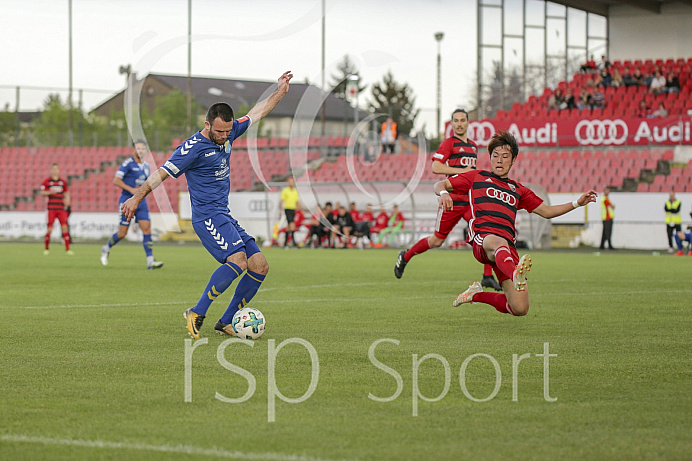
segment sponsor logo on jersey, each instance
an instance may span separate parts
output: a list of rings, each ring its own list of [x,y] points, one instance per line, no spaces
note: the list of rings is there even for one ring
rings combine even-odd
[[[207,152],[205,155],[205,157],[209,157],[214,155],[218,152],[214,151],[210,151],[212,152]]]
[[[515,196],[512,195],[507,192],[503,191],[493,188],[486,188],[486,195],[491,198],[501,201],[511,206],[516,206],[517,201]]]

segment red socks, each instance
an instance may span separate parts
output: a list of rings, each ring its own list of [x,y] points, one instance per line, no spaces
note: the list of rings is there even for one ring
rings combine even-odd
[[[48,250],[49,250],[50,238],[50,232],[48,232],[45,236],[44,241],[45,245],[45,249]]]
[[[65,244],[66,251],[69,251],[70,249],[70,234],[66,232],[62,234]]]
[[[404,254],[404,258],[407,263],[413,256],[422,253],[430,249],[427,237],[420,240],[415,244]]]
[[[514,315],[507,301],[506,297],[504,293],[482,292],[473,295],[473,301],[492,305],[498,312],[503,313],[508,313]]]
[[[495,255],[495,264],[501,272],[502,272],[511,280],[513,280],[513,273],[516,267],[516,264],[514,260],[508,247],[502,246],[495,250],[494,257]]]
[[[492,266],[488,264],[486,264],[484,265],[484,269],[483,276],[486,277],[493,276],[493,273]]]

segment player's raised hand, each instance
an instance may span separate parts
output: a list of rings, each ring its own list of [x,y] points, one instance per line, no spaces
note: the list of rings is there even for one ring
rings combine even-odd
[[[289,87],[289,83],[292,78],[293,78],[293,73],[292,75],[291,71],[287,71],[282,74],[282,75],[278,80],[278,86],[279,90],[285,93],[288,91]]]
[[[590,190],[590,191],[584,193],[577,201],[580,206],[584,206],[588,204],[589,203],[596,202],[597,198],[597,194],[594,190]]]

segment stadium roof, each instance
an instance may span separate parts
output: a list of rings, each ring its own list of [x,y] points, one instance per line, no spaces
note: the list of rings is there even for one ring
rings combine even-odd
[[[604,16],[608,16],[610,6],[618,5],[617,6],[623,5],[641,9],[656,14],[661,14],[661,9],[663,4],[672,3],[680,3],[692,6],[692,0],[605,0],[601,1],[583,0],[550,0],[555,3],[597,14]]]

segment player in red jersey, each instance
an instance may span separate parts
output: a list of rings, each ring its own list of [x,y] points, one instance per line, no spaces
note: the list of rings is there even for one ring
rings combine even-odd
[[[497,131],[488,145],[492,171],[475,171],[455,176],[435,184],[435,193],[441,197],[440,206],[447,211],[453,208],[452,192],[469,195],[471,212],[470,233],[475,258],[481,263],[491,264],[501,284],[504,293],[485,293],[479,282],[475,282],[453,302],[455,307],[463,303],[478,302],[490,304],[500,312],[517,316],[526,315],[529,308],[529,300],[526,276],[531,268],[531,259],[528,254],[519,258],[515,247],[516,235],[515,223],[518,210],[523,209],[548,219],[562,215],[574,209],[596,201],[596,192],[591,190],[583,194],[575,202],[552,206],[547,205],[529,189],[509,178],[509,173],[518,155],[518,145],[513,135],[505,131]]]
[[[57,163],[51,164],[51,176],[43,181],[41,188],[41,195],[48,198],[48,215],[47,232],[45,236],[45,246],[44,255],[49,254],[50,237],[53,229],[54,222],[57,218],[61,226],[62,234],[67,254],[73,255],[70,245],[71,240],[67,221],[70,213],[70,195],[67,183],[64,179],[60,178],[60,171]]]
[[[476,169],[477,145],[467,137],[469,122],[468,113],[463,109],[456,109],[452,114],[452,127],[454,132],[453,136],[444,140],[432,158],[432,172],[436,174],[444,174],[449,177]],[[409,249],[400,252],[395,265],[394,271],[396,278],[401,278],[408,262],[416,255],[441,246],[462,217],[468,222],[469,216],[469,204],[467,195],[452,193],[453,208],[448,210],[439,209],[434,234],[420,240]],[[498,282],[493,278],[492,266],[485,264],[481,286],[489,287],[498,291],[502,289]]]

